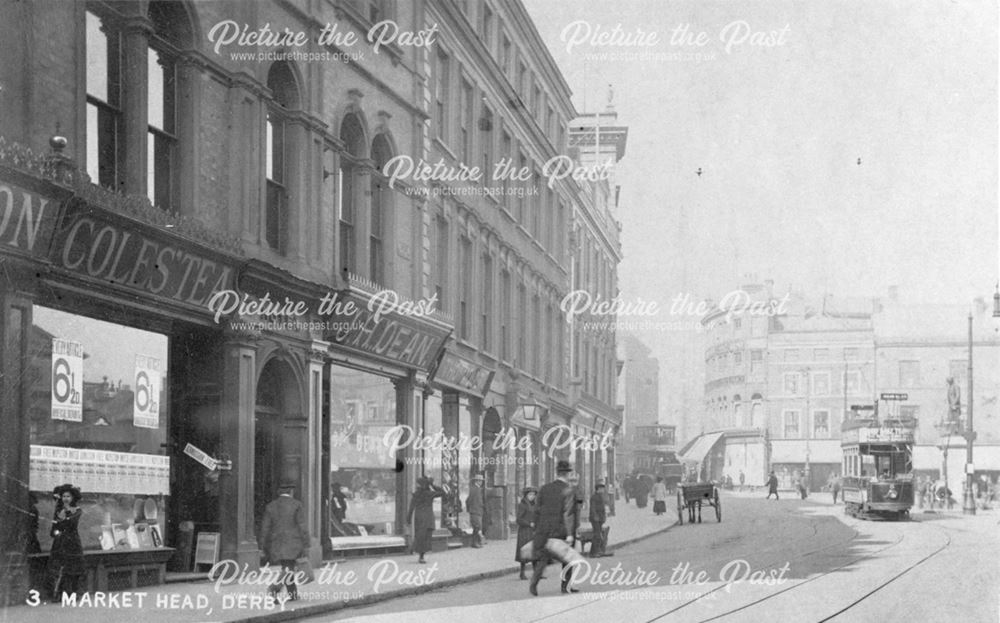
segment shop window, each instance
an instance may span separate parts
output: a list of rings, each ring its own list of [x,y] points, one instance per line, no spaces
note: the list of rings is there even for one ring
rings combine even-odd
[[[83,514],[78,528],[84,550],[124,550],[164,546],[167,500],[170,495],[170,457],[165,454],[169,415],[167,406],[168,340],[166,336],[35,305],[29,343],[28,416],[30,423],[29,484],[35,496],[40,517],[52,518],[56,507],[51,493],[54,488],[67,482],[81,488]],[[48,521],[41,521],[37,536],[44,552],[51,546]]]
[[[286,167],[289,156],[295,148],[288,133],[287,112],[298,107],[299,103],[298,89],[291,68],[286,62],[281,61],[273,63],[268,74],[268,88],[272,91],[273,101],[268,104],[266,122],[266,148],[265,152],[266,196],[264,227],[266,244],[273,250],[282,255],[287,254],[288,240],[288,207],[289,191],[286,185],[287,172]]]
[[[343,522],[331,521],[331,536],[357,535],[361,526],[368,535],[394,534],[396,494],[395,479],[395,456],[388,452],[383,442],[384,435],[395,425],[395,389],[389,379],[339,366],[332,366],[330,380],[330,482],[340,487],[346,498],[347,506]]]
[[[108,188],[116,189],[119,183],[119,141],[122,130],[122,112],[120,106],[121,61],[120,56],[120,32],[105,19],[88,10],[85,20],[87,68],[86,85],[86,102],[87,172],[93,182]]]

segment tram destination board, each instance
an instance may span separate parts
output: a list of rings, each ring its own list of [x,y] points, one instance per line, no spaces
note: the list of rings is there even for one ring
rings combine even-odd
[[[884,401],[903,401],[908,400],[908,394],[904,393],[881,393],[880,399]]]

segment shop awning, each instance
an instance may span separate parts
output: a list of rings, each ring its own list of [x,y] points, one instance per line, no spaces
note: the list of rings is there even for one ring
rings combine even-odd
[[[679,458],[683,461],[698,463],[702,462],[706,456],[723,435],[723,433],[710,433],[702,435],[698,438],[680,454]]]
[[[771,440],[771,464],[805,464],[808,450],[809,463],[831,463],[838,464],[842,462],[842,452],[839,440],[809,440],[795,439],[791,440]]]

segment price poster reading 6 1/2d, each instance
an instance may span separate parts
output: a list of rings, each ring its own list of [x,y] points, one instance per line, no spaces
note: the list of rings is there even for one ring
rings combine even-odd
[[[149,428],[159,428],[159,397],[161,376],[160,371],[160,359],[144,355],[135,355],[135,385],[133,407],[133,422],[136,427]]]
[[[53,338],[52,343],[51,398],[51,417],[55,420],[63,420],[82,423],[83,354],[82,345],[78,342]]]

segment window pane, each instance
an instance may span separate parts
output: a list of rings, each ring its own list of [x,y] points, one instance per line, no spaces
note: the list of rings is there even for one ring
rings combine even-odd
[[[165,79],[164,68],[160,61],[160,55],[157,50],[150,48],[147,55],[148,73],[147,89],[148,99],[147,104],[149,125],[162,130],[166,129],[164,122],[165,117],[164,104],[164,89]]]
[[[90,12],[86,12],[86,48],[87,70],[87,94],[109,103],[108,90],[108,44],[107,35],[101,31],[101,18]]]

